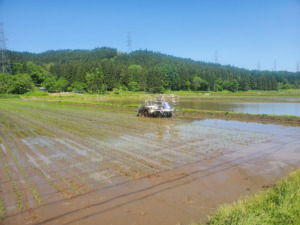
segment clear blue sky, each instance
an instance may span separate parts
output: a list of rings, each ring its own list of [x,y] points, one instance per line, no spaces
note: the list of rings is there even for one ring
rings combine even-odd
[[[0,22],[4,23],[5,36],[9,39],[6,44],[10,50],[21,51],[26,51],[38,53],[48,50],[69,49],[91,49],[104,46],[115,48],[122,52],[129,51],[126,44],[128,31],[131,33],[132,45],[132,50],[146,49],[176,56],[214,63],[216,51],[220,63],[250,69],[257,69],[260,63],[260,70],[272,70],[276,59],[276,70],[296,71],[297,62],[300,61],[300,0],[169,0],[56,0],[0,0]]]

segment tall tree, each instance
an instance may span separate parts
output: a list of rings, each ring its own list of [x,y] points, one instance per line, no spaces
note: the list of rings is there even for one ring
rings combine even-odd
[[[6,94],[8,91],[11,84],[12,76],[9,74],[0,74],[0,94]]]
[[[18,75],[14,75],[10,81],[9,87],[8,89],[8,93],[17,94],[22,94],[30,91],[33,90],[34,84],[34,83],[31,78],[28,74],[16,74]]]
[[[88,73],[86,74],[86,78],[87,90],[92,93],[97,93],[105,91],[104,89],[103,91],[103,87],[104,77],[103,72],[101,66],[99,66],[94,73]]]

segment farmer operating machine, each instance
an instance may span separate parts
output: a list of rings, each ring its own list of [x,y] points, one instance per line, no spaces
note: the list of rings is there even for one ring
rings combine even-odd
[[[138,111],[137,116],[152,117],[172,117],[175,112],[175,110],[161,95],[155,99],[147,100],[145,100],[145,103],[140,106],[139,107],[137,110]]]

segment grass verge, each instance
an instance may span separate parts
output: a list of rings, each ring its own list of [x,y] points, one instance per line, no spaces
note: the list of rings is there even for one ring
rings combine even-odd
[[[220,92],[206,91],[197,91],[199,92],[191,91],[166,91],[165,94],[175,94],[181,96],[190,96],[188,97],[206,95],[206,97],[257,97],[270,97],[274,98],[283,97],[295,97],[299,96],[300,92],[300,89],[286,89],[284,90],[278,90],[266,91],[258,90],[242,91],[234,92],[224,91]]]
[[[0,98],[1,100],[12,99],[20,99],[19,95],[5,94],[0,94]]]
[[[234,224],[241,225],[248,224],[246,225],[269,224],[267,225],[276,224],[300,224],[300,169],[298,169],[276,183],[276,185],[272,188],[261,192],[232,204],[221,206],[212,218],[211,216],[205,224],[210,225],[219,224],[217,225]]]

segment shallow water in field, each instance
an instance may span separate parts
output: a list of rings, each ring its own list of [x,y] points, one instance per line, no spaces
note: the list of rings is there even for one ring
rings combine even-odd
[[[180,107],[184,108],[197,109],[206,110],[221,111],[236,112],[256,114],[263,114],[286,115],[291,115],[300,116],[300,103],[280,102],[206,102],[196,101],[182,100],[179,104]]]
[[[200,99],[192,98],[179,98],[177,106],[182,108],[189,109],[207,110],[218,111],[239,112],[243,113],[260,114],[288,115],[300,116],[300,104],[299,99],[285,99],[284,98],[284,102],[275,102],[277,100],[273,99],[274,102],[230,102],[226,101],[222,102],[221,100],[212,99],[212,101],[206,100],[204,101]],[[105,102],[116,104],[124,105],[131,104],[141,104],[141,100],[133,100],[127,99],[125,100],[119,99],[117,100],[105,100]],[[279,101],[283,101],[282,99],[277,99]]]

